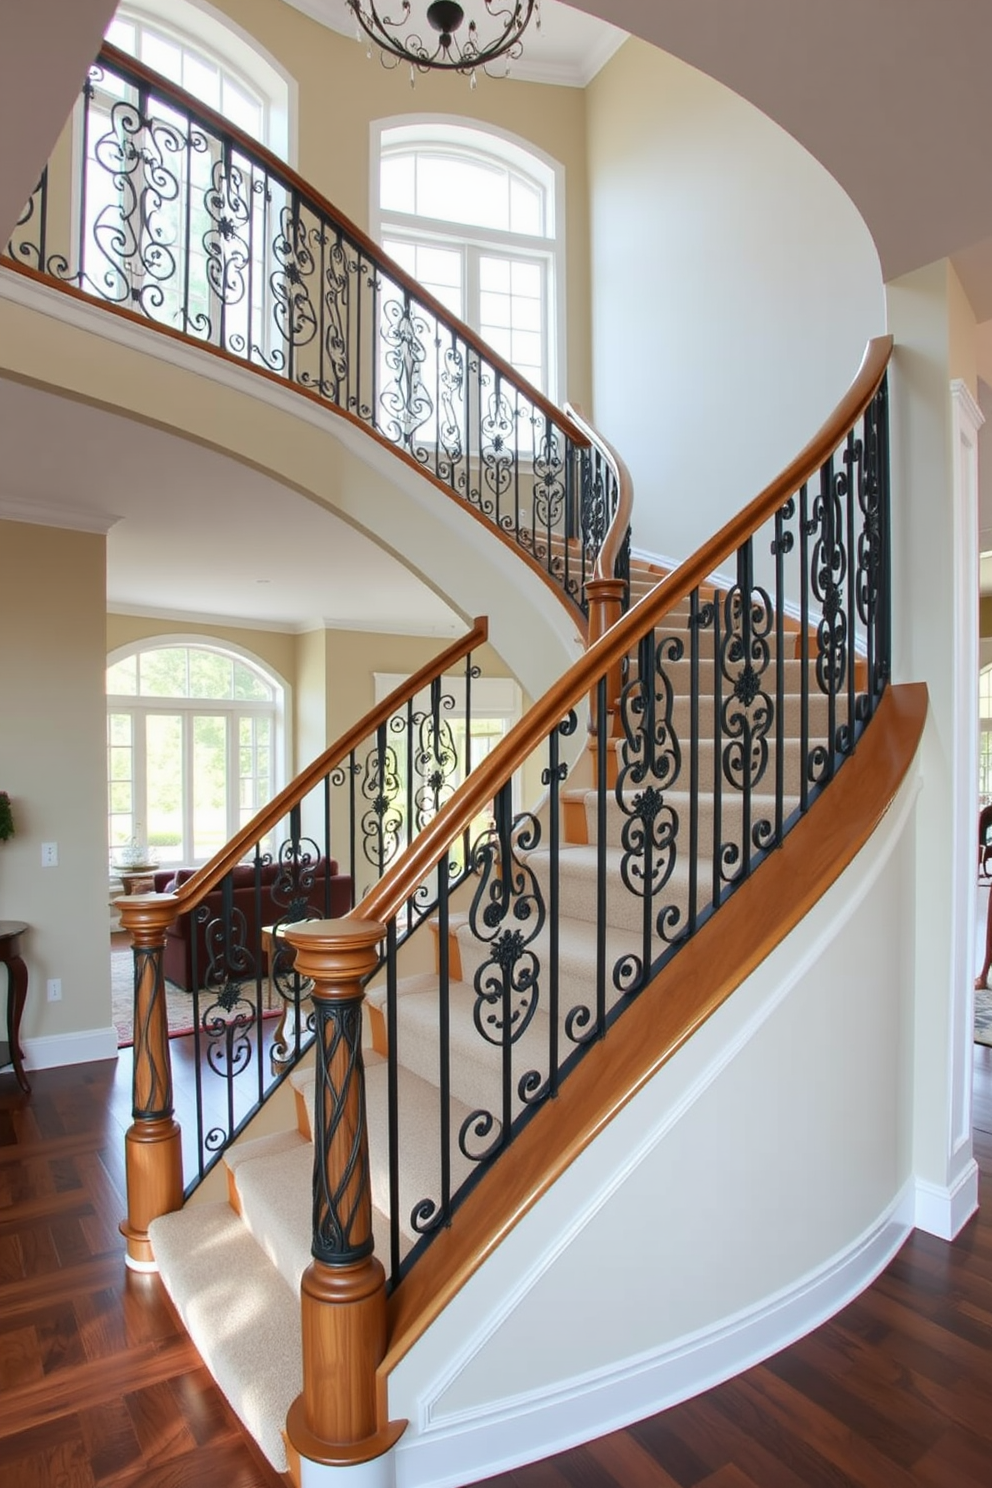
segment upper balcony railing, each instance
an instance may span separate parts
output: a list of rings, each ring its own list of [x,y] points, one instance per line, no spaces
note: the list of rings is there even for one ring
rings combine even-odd
[[[105,45],[88,76],[73,127],[73,150],[56,152],[23,211],[6,250],[6,262],[286,382],[357,423],[515,544],[584,615],[588,607],[584,589],[618,502],[616,485],[589,470],[589,433],[556,407],[287,166],[219,115],[115,48]]]

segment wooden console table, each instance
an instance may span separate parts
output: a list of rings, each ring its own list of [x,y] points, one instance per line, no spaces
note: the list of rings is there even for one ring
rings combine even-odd
[[[19,1043],[19,1029],[27,994],[28,978],[27,967],[20,954],[20,935],[29,928],[25,922],[0,920],[0,961],[7,969],[6,1043],[0,1040],[0,1068],[12,1065],[19,1085],[25,1093],[30,1094],[30,1086],[24,1073],[22,1052]]]

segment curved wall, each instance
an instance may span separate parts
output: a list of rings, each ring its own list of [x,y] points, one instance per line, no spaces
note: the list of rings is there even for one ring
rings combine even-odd
[[[702,73],[638,40],[629,40],[587,89],[595,420],[626,458],[635,483],[635,546],[676,559],[685,557],[783,468],[819,425],[851,381],[868,338],[885,329],[885,306],[878,258],[864,222],[840,187],[805,150],[757,110]]]
[[[702,1391],[804,1334],[857,1294],[889,1260],[913,1224],[916,1200],[909,1115],[913,1100],[911,947],[900,932],[912,910],[916,803],[923,774],[919,758],[881,824],[854,862],[791,934],[617,1117],[508,1236],[395,1370],[389,1381],[390,1415],[411,1420],[396,1452],[396,1481],[403,1487],[465,1483],[590,1439]]]

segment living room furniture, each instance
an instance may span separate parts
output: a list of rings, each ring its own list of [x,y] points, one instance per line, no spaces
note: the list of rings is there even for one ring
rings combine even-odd
[[[351,910],[351,876],[339,872],[337,860],[321,858],[307,874],[313,876],[301,904],[299,892],[288,894],[280,883],[281,865],[277,862],[265,864],[258,870],[258,887],[254,863],[238,864],[232,871],[232,908],[237,926],[237,940],[252,960],[251,976],[255,974],[254,957],[261,961],[258,971],[264,976],[268,969],[267,948],[262,944],[261,928],[284,921],[292,903],[292,919],[341,917]],[[166,930],[163,964],[166,978],[190,993],[194,984],[194,946],[198,987],[207,985],[209,965],[207,932],[211,921],[221,920],[224,890],[219,886],[210,892],[198,910],[178,916]],[[172,892],[193,876],[194,868],[162,869],[154,874],[154,892]],[[228,970],[221,964],[210,981],[223,981]],[[230,967],[231,977],[245,976],[243,965]]]
[[[27,967],[20,953],[20,937],[29,927],[25,922],[0,920],[0,962],[5,966],[7,975],[6,1042],[0,1041],[0,1068],[12,1065],[19,1085],[26,1094],[30,1094],[30,1087],[23,1068],[23,1055],[19,1043],[19,1029],[27,994],[28,982]]]

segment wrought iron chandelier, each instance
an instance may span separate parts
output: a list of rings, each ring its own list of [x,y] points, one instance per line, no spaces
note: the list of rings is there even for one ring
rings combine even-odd
[[[465,27],[465,10],[456,0],[434,0],[426,7],[426,22],[435,35],[425,35],[413,18],[411,0],[403,0],[399,12],[393,15],[383,13],[377,0],[346,0],[362,32],[381,49],[381,61],[387,68],[409,63],[412,80],[415,70],[424,73],[433,70],[459,72],[473,77],[478,68],[488,72],[491,64],[501,58],[506,60],[503,75],[509,72],[509,64],[522,54],[522,36],[535,12],[540,26],[540,0],[483,0],[486,13],[498,29],[490,41],[482,38],[476,19],[470,19]]]

